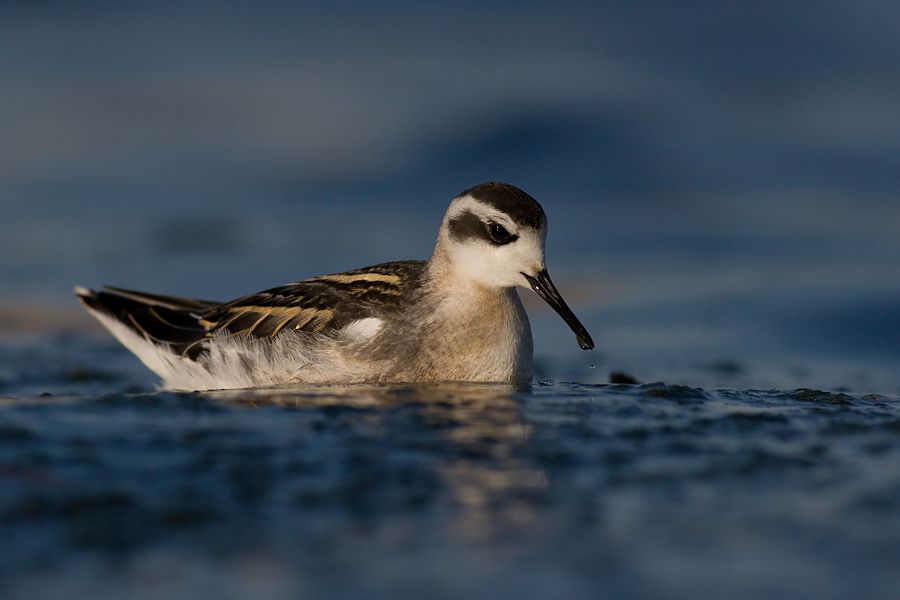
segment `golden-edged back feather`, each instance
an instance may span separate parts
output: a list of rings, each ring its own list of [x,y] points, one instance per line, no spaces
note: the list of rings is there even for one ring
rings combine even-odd
[[[356,320],[397,312],[401,305],[400,298],[418,287],[424,270],[425,261],[402,261],[382,264],[343,273],[322,276],[270,289],[226,303],[172,297],[107,287],[105,292],[82,291],[78,295],[87,306],[111,315],[140,335],[157,343],[167,345],[180,356],[195,360],[206,348],[205,342],[214,335],[223,333],[258,338],[270,338],[285,331],[299,331],[315,333],[337,330]]]
[[[203,313],[199,321],[211,334],[225,329],[232,334],[259,337],[270,337],[287,330],[302,331],[313,333],[341,328],[353,321],[395,311],[400,308],[399,297],[418,285],[425,263],[421,261],[403,261],[377,265],[344,273],[323,276],[263,291],[213,308]]]

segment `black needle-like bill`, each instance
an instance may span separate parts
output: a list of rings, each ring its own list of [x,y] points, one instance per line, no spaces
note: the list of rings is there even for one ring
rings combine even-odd
[[[567,305],[552,282],[546,268],[533,277],[522,273],[533,290],[555,310],[572,329],[581,348],[587,350],[594,348],[594,344],[589,333]]]

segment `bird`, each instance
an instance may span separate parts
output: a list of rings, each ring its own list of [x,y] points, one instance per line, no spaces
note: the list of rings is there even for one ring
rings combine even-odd
[[[106,286],[99,292],[76,285],[75,294],[87,310],[162,380],[160,387],[177,391],[274,387],[308,383],[447,382],[485,382],[530,383],[533,376],[533,341],[529,320],[515,288],[530,288],[557,312],[574,333],[582,350],[595,348],[591,336],[566,303],[549,276],[544,259],[548,219],[541,205],[526,192],[508,183],[488,181],[465,190],[452,200],[441,223],[433,251],[429,259],[389,262],[287,284],[224,303],[147,293]]]

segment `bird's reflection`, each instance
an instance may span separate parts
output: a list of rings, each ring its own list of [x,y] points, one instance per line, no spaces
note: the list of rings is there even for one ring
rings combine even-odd
[[[214,399],[245,406],[276,406],[300,409],[361,409],[359,419],[370,429],[374,425],[395,438],[397,451],[408,451],[410,446],[422,453],[424,447],[433,459],[430,466],[443,491],[432,498],[436,509],[447,509],[450,515],[449,534],[471,541],[491,539],[528,529],[536,523],[541,498],[547,485],[545,473],[532,465],[527,450],[530,427],[522,421],[521,409],[530,392],[530,385],[451,383],[447,384],[398,384],[306,385],[302,387],[213,392],[206,393]]]

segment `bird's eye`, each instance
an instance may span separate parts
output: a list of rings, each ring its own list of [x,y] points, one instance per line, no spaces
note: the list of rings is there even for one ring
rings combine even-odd
[[[498,244],[507,244],[517,239],[516,236],[511,235],[502,225],[493,222],[488,224],[489,235],[494,242]]]

